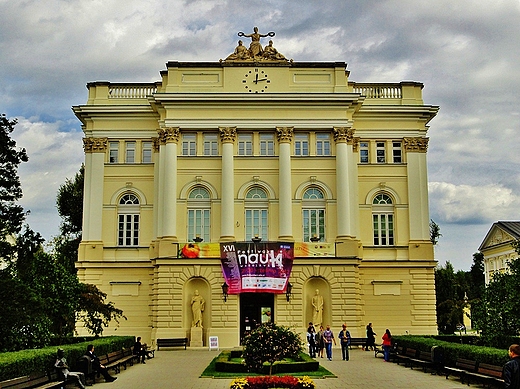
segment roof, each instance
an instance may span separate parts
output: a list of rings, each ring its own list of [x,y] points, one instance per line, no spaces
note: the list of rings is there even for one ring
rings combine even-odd
[[[484,245],[488,242],[496,228],[499,228],[508,234],[512,236],[514,240],[520,240],[520,221],[498,221],[493,224],[483,240],[479,248],[479,252],[487,245]]]

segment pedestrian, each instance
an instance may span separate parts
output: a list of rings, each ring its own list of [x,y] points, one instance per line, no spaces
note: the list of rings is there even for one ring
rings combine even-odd
[[[307,331],[307,338],[309,349],[309,354],[311,358],[315,358],[316,356],[316,332],[314,326],[312,322],[310,322]]]
[[[509,348],[509,357],[512,359],[506,363],[503,368],[503,372],[504,386],[505,389],[520,389],[520,345],[516,344],[512,344]]]
[[[324,327],[321,325],[320,324],[319,330],[316,335],[317,354],[318,354],[319,357],[323,358],[323,354],[325,345],[323,336],[324,332]]]
[[[385,362],[389,362],[390,356],[390,352],[392,344],[392,338],[391,333],[389,329],[386,329],[385,333],[382,337],[382,343],[384,356],[384,360]]]
[[[326,351],[327,358],[330,362],[332,359],[332,344],[334,341],[334,346],[336,343],[332,330],[330,329],[330,325],[326,325],[326,329],[323,333],[323,337]]]
[[[349,347],[351,343],[351,337],[350,333],[347,329],[345,324],[342,325],[342,330],[340,331],[338,336],[340,340],[340,342],[342,353],[342,359],[346,361],[349,361]]]
[[[365,351],[369,351],[369,347],[372,350],[374,350],[375,346],[375,338],[376,334],[374,332],[372,328],[372,323],[369,323],[366,327],[366,334],[367,338],[366,339]]]

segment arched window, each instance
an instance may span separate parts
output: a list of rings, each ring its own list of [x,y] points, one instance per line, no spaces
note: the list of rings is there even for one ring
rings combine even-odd
[[[394,211],[392,198],[384,193],[379,193],[374,198],[372,202],[373,235],[374,246],[390,246],[394,245]]]
[[[211,208],[210,195],[209,191],[205,187],[198,186],[191,190],[188,196],[188,202],[187,207],[188,209],[187,240],[192,241],[196,238],[201,238],[206,242],[210,243],[210,212]]]
[[[312,240],[325,241],[325,197],[323,193],[319,188],[311,187],[305,191],[302,197],[302,213],[303,235],[303,239],[306,243]]]
[[[118,246],[138,246],[139,242],[139,234],[140,214],[139,199],[133,193],[126,193],[120,199],[118,205]]]
[[[260,187],[253,187],[247,191],[245,198],[245,239],[249,241],[256,236],[264,240],[268,240],[268,203],[267,201],[268,197],[266,191]]]

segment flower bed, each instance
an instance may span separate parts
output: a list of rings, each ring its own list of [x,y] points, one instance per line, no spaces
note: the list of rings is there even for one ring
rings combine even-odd
[[[312,379],[307,376],[300,378],[292,376],[261,376],[257,377],[235,378],[230,385],[230,389],[270,389],[274,388],[285,389],[315,389],[315,385]]]

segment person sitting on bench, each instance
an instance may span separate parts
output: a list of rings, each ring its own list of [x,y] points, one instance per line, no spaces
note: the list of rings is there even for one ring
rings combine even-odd
[[[64,351],[62,348],[58,348],[57,353],[57,358],[55,363],[55,367],[61,376],[60,379],[68,380],[70,376],[75,380],[77,384],[81,389],[85,389],[86,382],[85,379],[85,375],[81,372],[73,372],[69,371],[69,367],[66,360]]]

